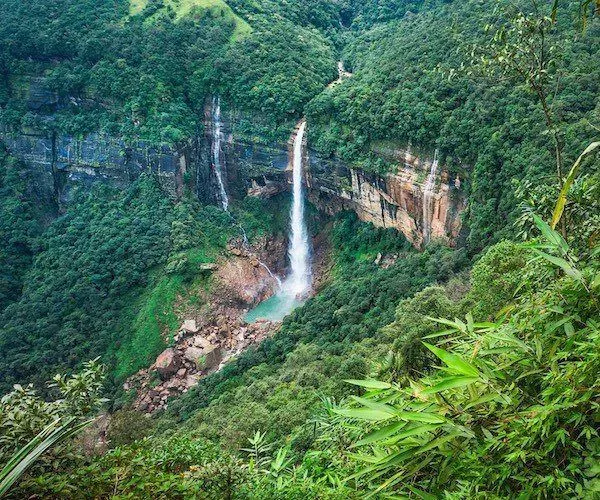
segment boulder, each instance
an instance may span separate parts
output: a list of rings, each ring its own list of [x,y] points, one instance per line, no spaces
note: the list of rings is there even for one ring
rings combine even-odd
[[[194,346],[203,349],[210,347],[211,343],[208,339],[203,336],[195,336],[192,341]]]
[[[198,383],[199,377],[196,375],[189,375],[183,380],[185,388],[182,392],[186,392],[188,388],[190,388],[194,386]]]
[[[193,319],[189,319],[184,321],[180,329],[181,330],[188,333],[196,333],[198,332],[198,328],[195,320]]]
[[[220,348],[216,346],[210,346],[212,347],[205,351],[202,364],[199,368],[203,370],[210,370],[217,367],[220,363],[222,359],[222,352]]]
[[[161,378],[166,379],[176,373],[179,369],[181,365],[181,359],[173,348],[168,348],[159,355],[156,360],[155,366]]]
[[[206,352],[206,349],[201,348],[192,346],[187,348],[184,352],[184,357],[189,361],[194,363],[198,366],[201,362],[201,360]]]

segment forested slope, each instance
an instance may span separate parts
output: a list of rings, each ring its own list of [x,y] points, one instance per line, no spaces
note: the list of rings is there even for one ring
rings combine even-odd
[[[455,2],[365,29],[343,50],[342,57],[355,76],[319,95],[307,107],[311,128],[311,140],[317,149],[357,162],[368,170],[385,171],[392,167],[372,154],[373,150],[411,145],[413,150],[428,153],[439,150],[439,159],[464,180],[470,195],[469,211],[465,221],[469,229],[467,244],[470,250],[479,251],[487,244],[513,233],[513,223],[520,213],[522,202],[529,202],[530,183],[555,193],[555,155],[539,98],[521,77],[487,72],[478,58],[487,52],[478,47],[490,43],[487,58],[493,57],[493,29],[511,17],[511,9],[499,3],[495,6],[479,2]],[[560,131],[566,164],[571,164],[598,132],[594,128],[600,116],[599,89],[599,27],[597,21],[582,31],[574,8],[561,10],[557,26],[547,30],[545,42],[548,61],[548,105],[552,110],[554,125]],[[529,33],[533,44],[540,44],[540,34]],[[526,11],[529,2],[521,2]]]
[[[316,294],[285,319],[276,334],[242,352],[151,416],[133,408],[134,393],[124,378],[150,365],[180,327],[179,310],[218,293],[206,268],[232,258],[231,241],[276,236],[285,225],[289,206],[279,198],[233,200],[230,213],[200,203],[186,184],[177,200],[165,195],[156,176],[144,175],[122,191],[101,187],[80,193],[64,213],[38,204],[23,165],[0,149],[0,391],[0,460],[3,464],[42,430],[70,429],[100,415],[79,440],[66,439],[46,452],[8,494],[14,498],[334,498],[594,498],[599,495],[600,213],[600,126],[600,24],[590,1],[549,4],[464,1],[199,1],[183,0],[31,1],[0,0],[5,15],[0,20],[0,49],[0,123],[11,130],[64,131],[75,136],[100,130],[122,139],[176,144],[202,132],[206,101],[216,95],[244,116],[246,131],[262,142],[286,139],[297,120],[307,116],[311,152],[382,176],[392,168],[381,152],[406,148],[423,156],[438,158],[469,195],[462,234],[455,249],[434,241],[418,252],[400,233],[360,222],[353,213],[311,215],[312,236],[323,241],[330,261]],[[37,78],[45,78],[58,97],[52,106],[33,109],[25,90]],[[340,58],[352,75],[333,87]],[[33,381],[38,389],[16,385]]]

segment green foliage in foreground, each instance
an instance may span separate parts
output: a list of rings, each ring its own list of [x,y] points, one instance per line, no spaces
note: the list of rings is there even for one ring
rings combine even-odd
[[[9,490],[20,478],[35,462],[46,451],[80,432],[92,422],[88,421],[77,423],[74,417],[69,417],[63,421],[57,420],[49,425],[17,452],[13,455],[0,472],[0,496],[5,495]]]
[[[425,339],[443,344],[445,348],[423,343],[435,355],[441,368],[428,376],[395,384],[371,380],[352,382],[368,389],[363,396],[354,398],[355,404],[333,410],[343,417],[342,425],[352,437],[354,452],[349,456],[365,465],[356,475],[375,490],[420,496],[420,491],[457,498],[489,497],[592,498],[600,493],[600,438],[597,428],[600,360],[600,285],[597,247],[593,258],[577,262],[563,239],[538,218],[542,238],[521,250],[539,256],[523,268],[522,286],[513,305],[494,322],[476,323],[469,312],[464,320],[437,320],[448,329]]]
[[[4,467],[0,470],[0,496],[4,496],[26,471],[35,465],[39,471],[55,466],[62,461],[64,450],[55,449],[62,443],[78,433],[91,423],[90,416],[94,415],[105,400],[100,398],[104,377],[104,368],[94,360],[85,364],[81,372],[70,377],[56,375],[48,385],[59,397],[53,401],[48,402],[38,396],[32,386],[23,387],[17,384],[12,392],[2,397],[0,404],[0,460]],[[50,449],[53,456],[44,456]],[[43,455],[42,463],[34,464]]]

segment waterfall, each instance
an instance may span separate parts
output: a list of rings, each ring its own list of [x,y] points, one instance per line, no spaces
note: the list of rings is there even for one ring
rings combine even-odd
[[[225,211],[228,211],[229,202],[223,179],[223,175],[221,165],[221,153],[222,131],[220,97],[213,97],[212,109],[213,129],[212,154],[214,171],[216,176],[219,188],[220,199],[222,206]]]
[[[306,126],[306,122],[302,121],[296,135],[293,146],[293,198],[290,219],[290,240],[288,253],[290,260],[291,272],[283,284],[282,290],[284,294],[293,298],[302,298],[310,291],[310,280],[309,251],[308,234],[304,218],[304,205],[302,179],[303,167],[303,143]]]
[[[282,290],[281,289],[282,287],[282,283],[281,280],[277,275],[273,273],[269,267],[263,262],[259,260],[259,265],[264,268],[273,280],[277,283],[278,289]]]
[[[271,321],[280,321],[302,303],[306,299],[311,287],[311,274],[309,260],[309,244],[308,233],[304,218],[304,196],[302,183],[303,165],[303,142],[305,134],[306,122],[302,120],[294,140],[292,164],[293,168],[293,196],[290,217],[290,239],[288,249],[291,270],[289,274],[281,285],[279,292],[247,313],[244,319],[249,323],[264,319]]]
[[[250,247],[246,232],[243,227],[229,210],[229,201],[223,179],[223,175],[221,165],[221,153],[222,131],[221,110],[220,97],[213,97],[212,106],[213,137],[212,146],[212,153],[213,165],[219,188],[219,195],[223,210],[228,213],[234,225],[238,227],[242,235],[244,248],[250,249]],[[271,270],[265,263],[259,260],[260,266],[264,268],[277,284],[279,290],[282,286],[281,280]]]
[[[423,186],[423,240],[425,244],[429,242],[431,238],[431,227],[433,215],[434,194],[438,165],[438,151],[436,148],[434,155],[433,161],[431,165],[429,174]]]

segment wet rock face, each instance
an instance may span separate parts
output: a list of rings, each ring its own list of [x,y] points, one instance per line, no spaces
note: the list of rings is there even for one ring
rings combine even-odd
[[[175,198],[183,195],[184,182],[195,188],[200,201],[211,201],[209,164],[202,138],[193,138],[185,143],[171,146],[139,140],[127,143],[120,138],[102,133],[91,133],[83,137],[78,137],[30,128],[14,130],[0,123],[0,141],[12,155],[23,162],[30,169],[34,194],[43,203],[63,207],[69,204],[76,189],[88,190],[95,184],[100,183],[123,189],[144,173],[155,174],[167,195]],[[91,105],[82,99],[65,97],[59,98],[55,92],[49,89],[44,78],[31,78],[22,95],[29,110],[37,115],[41,122],[52,123],[54,113],[69,102],[85,107]]]
[[[285,241],[280,238],[261,242],[261,248],[257,253],[243,246],[239,241],[238,244],[230,243],[228,247],[229,256],[215,274],[219,282],[219,286],[216,293],[222,303],[240,307],[251,307],[268,298],[277,290],[277,281],[269,271],[281,273],[285,265]],[[271,256],[265,255],[267,247],[272,250]]]
[[[244,119],[237,111],[223,108],[220,121],[222,138],[220,159],[227,193],[230,197],[240,199],[249,194],[253,196],[267,198],[287,190],[287,184],[285,171],[288,166],[288,149],[286,144],[265,144],[256,142],[238,137],[232,131],[234,124]],[[212,111],[212,99],[207,99],[204,111],[204,132],[201,141],[205,156],[210,153],[214,136],[214,119]],[[214,189],[215,183],[213,177],[211,184]]]
[[[460,188],[460,181],[457,177],[451,178],[442,166],[435,177],[435,182],[429,185],[426,181],[434,159],[421,159],[404,150],[395,150],[396,168],[393,173],[379,175],[350,168],[337,160],[325,160],[313,154],[309,156],[309,168],[306,176],[310,200],[320,209],[331,214],[344,210],[354,210],[360,219],[380,227],[394,228],[402,232],[411,243],[418,247],[423,247],[426,233],[431,239],[441,239],[453,245],[460,232],[461,226],[460,216],[466,205],[466,198]]]
[[[31,130],[26,133],[0,129],[0,139],[11,154],[26,164],[33,173],[34,189],[38,197],[46,202],[53,201],[61,206],[68,205],[72,199],[75,189],[89,189],[95,184],[100,183],[122,189],[128,186],[144,172],[156,174],[163,188],[168,195],[176,197],[182,193],[184,176],[187,172],[198,168],[197,156],[193,143],[176,148],[139,141],[129,145],[118,139],[104,134],[90,134],[80,139],[65,135],[53,135],[49,136]]]

